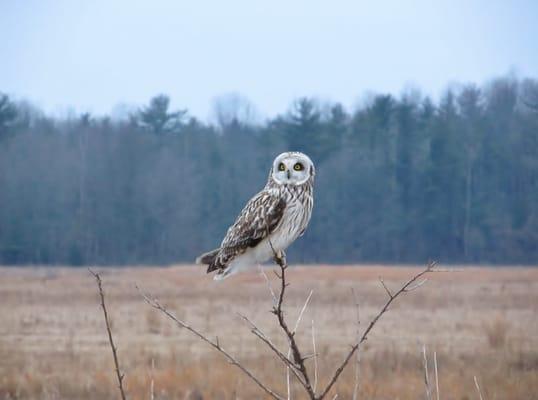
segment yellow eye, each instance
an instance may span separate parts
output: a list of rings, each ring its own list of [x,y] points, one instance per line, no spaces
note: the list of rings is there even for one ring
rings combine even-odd
[[[299,171],[303,170],[304,168],[302,164],[300,163],[296,163],[294,166],[294,170]]]
[[[285,165],[282,163],[281,162],[278,166],[278,170],[281,171],[285,171]]]

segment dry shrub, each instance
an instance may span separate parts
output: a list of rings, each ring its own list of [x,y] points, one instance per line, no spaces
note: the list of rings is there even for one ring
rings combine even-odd
[[[488,323],[484,323],[483,328],[489,344],[491,348],[496,349],[504,348],[509,330],[510,329],[510,325],[506,319],[501,316],[497,316],[492,322]]]

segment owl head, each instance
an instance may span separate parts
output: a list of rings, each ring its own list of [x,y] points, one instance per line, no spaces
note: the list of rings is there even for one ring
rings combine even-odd
[[[308,156],[300,152],[284,152],[276,157],[273,163],[270,175],[275,182],[279,184],[298,185],[302,185],[315,176],[315,171],[314,164]]]

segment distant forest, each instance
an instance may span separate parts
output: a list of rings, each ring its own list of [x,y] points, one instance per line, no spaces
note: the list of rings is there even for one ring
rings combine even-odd
[[[186,110],[172,110],[167,95],[158,95],[126,118],[96,117],[86,114],[54,119],[26,103],[0,93],[0,263],[5,264],[119,265],[192,262],[198,254],[216,247],[246,201],[265,185],[272,159],[283,150],[299,150],[309,154],[317,166],[314,213],[308,232],[289,249],[290,263],[348,263],[371,262],[412,263],[434,259],[446,263],[538,263],[538,80],[509,77],[497,78],[484,86],[464,85],[446,91],[437,102],[412,90],[396,98],[388,94],[370,95],[357,110],[346,110],[342,105],[324,103],[308,98],[297,99],[287,112],[261,123],[249,120],[249,103],[242,101],[221,102],[216,108],[217,122],[207,123],[190,116]]]

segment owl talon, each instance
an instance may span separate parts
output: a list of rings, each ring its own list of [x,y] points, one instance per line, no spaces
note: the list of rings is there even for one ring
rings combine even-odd
[[[284,251],[282,250],[277,250],[279,251],[275,251],[274,258],[273,256],[275,262],[280,265],[286,265],[286,255]]]

